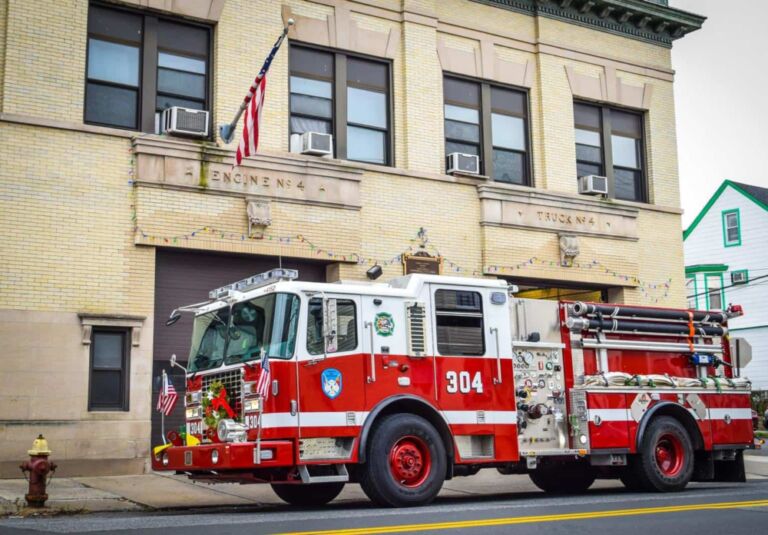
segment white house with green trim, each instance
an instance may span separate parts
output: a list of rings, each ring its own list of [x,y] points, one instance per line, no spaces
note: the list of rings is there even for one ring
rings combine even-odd
[[[726,180],[722,184],[683,234],[689,307],[701,309],[717,309],[727,307],[730,303],[742,305],[746,314],[742,317],[728,323],[733,334],[747,339],[752,346],[754,359],[745,369],[745,375],[752,379],[754,390],[768,390],[768,189]]]

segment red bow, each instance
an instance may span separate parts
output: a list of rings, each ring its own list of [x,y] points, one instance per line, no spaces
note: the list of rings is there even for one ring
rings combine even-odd
[[[234,417],[234,412],[227,400],[226,391],[224,387],[222,387],[217,397],[213,398],[211,401],[211,405],[212,409],[217,411],[221,408],[223,408],[229,417],[232,418]]]

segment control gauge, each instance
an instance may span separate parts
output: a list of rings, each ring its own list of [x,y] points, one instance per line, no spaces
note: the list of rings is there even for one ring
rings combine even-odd
[[[522,360],[521,362],[525,364],[527,366],[531,366],[534,360],[534,356],[532,352],[528,351],[520,355],[522,356]]]

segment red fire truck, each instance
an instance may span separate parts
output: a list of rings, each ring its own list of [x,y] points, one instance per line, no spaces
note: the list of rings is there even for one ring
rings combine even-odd
[[[371,500],[385,506],[413,506],[431,502],[446,479],[475,474],[482,468],[494,468],[503,474],[528,474],[536,485],[547,492],[581,492],[599,478],[619,478],[631,490],[680,491],[691,481],[744,481],[743,451],[753,446],[749,382],[739,371],[751,358],[749,345],[728,335],[727,320],[742,313],[737,305],[720,312],[521,299],[513,297],[517,288],[499,280],[412,274],[384,283],[314,283],[297,281],[297,272],[281,268],[211,291],[210,300],[173,311],[169,324],[186,311],[195,315],[190,355],[186,371],[186,433],[170,432],[168,443],[153,451],[153,469],[187,474],[190,478],[212,482],[270,483],[279,497],[292,504],[319,505],[334,499],[347,482],[358,482]]]

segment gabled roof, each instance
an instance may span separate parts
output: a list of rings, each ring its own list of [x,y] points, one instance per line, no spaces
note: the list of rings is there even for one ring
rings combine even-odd
[[[730,180],[725,180],[709,200],[690,225],[683,233],[684,240],[690,235],[712,206],[719,198],[726,189],[730,187],[744,196],[768,212],[768,188],[764,188],[732,181]]]

